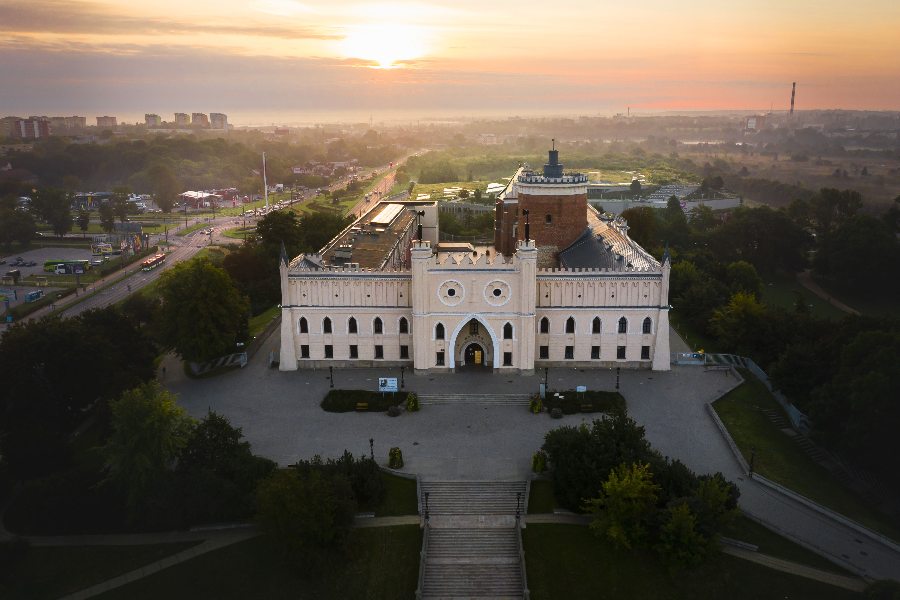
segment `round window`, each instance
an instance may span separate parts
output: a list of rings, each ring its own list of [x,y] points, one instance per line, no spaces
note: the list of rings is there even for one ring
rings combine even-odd
[[[450,297],[454,297],[456,294],[456,290],[453,288],[451,288],[447,290],[447,295]]]
[[[499,288],[495,288],[492,293],[493,293],[493,296],[498,297],[500,297],[502,293],[502,292]]]

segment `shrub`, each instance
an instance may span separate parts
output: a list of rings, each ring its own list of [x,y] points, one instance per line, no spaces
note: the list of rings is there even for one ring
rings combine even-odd
[[[396,469],[402,468],[404,464],[402,456],[402,451],[397,447],[392,447],[389,452],[389,468]]]
[[[310,461],[298,461],[294,466],[295,470],[302,473],[307,473],[314,470],[323,473],[328,479],[342,478],[349,482],[354,497],[360,504],[377,504],[383,499],[386,492],[386,486],[379,474],[377,463],[371,459],[366,457],[355,459],[351,453],[345,450],[342,456],[338,459],[329,459],[325,462],[317,455]]]
[[[563,413],[561,409],[559,408],[552,408],[550,411],[550,416],[555,419],[559,419],[563,417]]]
[[[389,417],[396,417],[400,415],[401,413],[399,407],[395,406],[391,406],[390,408],[389,406],[387,413]]]
[[[540,396],[537,394],[532,394],[530,401],[529,409],[532,413],[536,414],[542,412],[542,402]]]
[[[649,464],[632,463],[631,468],[624,462],[609,474],[608,480],[602,484],[602,497],[589,499],[583,509],[596,517],[589,526],[596,534],[604,536],[616,545],[630,549],[643,546],[649,534],[650,526],[656,507],[658,486],[652,483],[652,474],[649,470]]]
[[[407,401],[406,405],[407,411],[411,412],[415,412],[420,409],[419,400],[417,394],[411,391],[407,396]]]
[[[626,406],[625,401],[619,392],[614,392],[591,390],[581,393],[571,390],[560,392],[548,393],[543,401],[543,405],[549,410],[559,408],[563,414],[574,414],[582,412],[582,405],[590,406],[590,412],[598,412],[609,413],[625,411]],[[557,397],[555,393],[559,393],[561,397]]]
[[[669,563],[672,573],[701,564],[715,549],[716,544],[703,536],[697,531],[697,519],[685,502],[669,507],[666,517],[666,522],[660,529],[660,542],[654,546],[665,562]]]
[[[900,600],[900,582],[890,579],[882,579],[872,583],[864,590],[864,596],[873,600]]]
[[[334,389],[329,391],[321,403],[321,407],[327,412],[352,412],[356,411],[358,403],[367,403],[369,412],[385,412],[391,407],[405,401],[406,396],[399,393],[389,392],[384,393],[365,390],[350,390]]]
[[[532,471],[536,473],[543,473],[546,468],[546,455],[543,451],[539,451],[533,454],[532,465]]]

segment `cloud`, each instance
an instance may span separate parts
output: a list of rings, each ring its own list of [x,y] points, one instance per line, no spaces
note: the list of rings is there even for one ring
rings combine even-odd
[[[111,13],[109,5],[87,2],[68,2],[56,0],[27,1],[13,0],[0,3],[0,33],[16,34],[107,35],[124,35],[197,34],[254,36],[284,39],[309,39],[332,40],[343,39],[336,29],[329,27],[289,27],[250,22],[236,25],[231,21],[218,23],[210,20],[198,21],[181,21]],[[302,6],[298,3],[285,2]]]
[[[251,8],[257,11],[274,15],[283,16],[294,16],[298,14],[307,13],[320,14],[316,10],[302,3],[291,0],[258,0],[250,4]]]

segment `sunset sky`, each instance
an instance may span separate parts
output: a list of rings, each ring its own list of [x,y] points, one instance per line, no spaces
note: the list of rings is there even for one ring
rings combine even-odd
[[[4,114],[114,115],[132,122],[152,111],[171,121],[173,111],[226,112],[233,123],[316,120],[315,115],[399,115],[609,114],[629,106],[634,110],[748,110],[789,107],[791,81],[798,82],[797,108],[900,109],[900,1],[866,0],[851,3],[822,0],[584,2],[482,1],[375,3],[274,0],[128,0],[112,1],[0,0],[0,111]]]

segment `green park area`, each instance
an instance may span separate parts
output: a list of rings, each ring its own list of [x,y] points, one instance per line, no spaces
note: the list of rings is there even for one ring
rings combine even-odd
[[[894,540],[900,540],[900,528],[887,517],[868,504],[855,493],[843,485],[828,471],[807,455],[793,439],[780,430],[763,414],[762,410],[778,410],[790,422],[780,405],[761,382],[749,370],[740,369],[745,382],[712,404],[748,464],[751,458],[751,448],[755,448],[754,471],[769,479]]]

